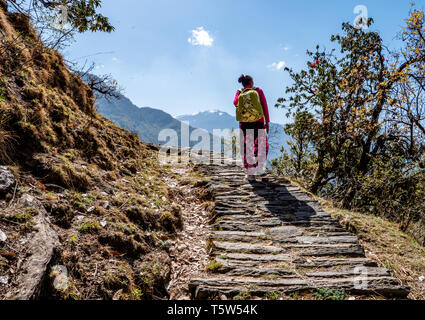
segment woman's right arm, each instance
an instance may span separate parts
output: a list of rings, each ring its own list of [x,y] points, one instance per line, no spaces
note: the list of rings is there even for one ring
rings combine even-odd
[[[270,120],[268,106],[266,98],[264,94],[263,90],[262,90],[258,88],[257,91],[259,93],[260,99],[261,104],[263,108],[265,122],[265,126],[267,131],[268,134],[270,130],[269,124],[270,122]]]
[[[236,108],[238,106],[238,102],[239,94],[239,92],[240,94],[239,89],[236,94],[234,100],[234,104]]]

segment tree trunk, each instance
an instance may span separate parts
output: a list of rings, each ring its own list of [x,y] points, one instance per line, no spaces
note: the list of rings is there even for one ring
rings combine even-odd
[[[319,151],[317,162],[318,162],[318,167],[316,171],[311,185],[310,190],[312,193],[317,194],[319,190],[319,188],[323,185],[323,181],[326,177],[326,173],[323,166],[324,157],[322,152]]]

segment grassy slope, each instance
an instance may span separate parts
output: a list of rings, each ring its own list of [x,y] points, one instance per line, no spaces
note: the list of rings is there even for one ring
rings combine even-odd
[[[46,298],[79,299],[108,299],[114,296],[124,299],[149,299],[155,296],[166,296],[165,285],[170,277],[170,262],[165,241],[174,237],[181,224],[180,208],[175,202],[173,194],[163,181],[168,172],[160,167],[155,153],[145,146],[136,135],[121,129],[95,112],[93,93],[81,79],[68,71],[60,54],[43,46],[25,15],[7,13],[0,9],[0,116],[0,165],[8,165],[18,181],[15,189],[0,197],[0,229],[8,235],[8,241],[0,244],[0,275],[9,277],[9,285],[0,287],[0,299],[14,283],[22,270],[18,267],[25,258],[26,250],[25,243],[32,236],[34,215],[40,214],[36,209],[23,206],[18,200],[25,194],[30,194],[42,203],[50,216],[52,227],[58,234],[61,243],[55,263],[67,267],[69,274],[69,287],[58,292],[48,282],[42,296]]]

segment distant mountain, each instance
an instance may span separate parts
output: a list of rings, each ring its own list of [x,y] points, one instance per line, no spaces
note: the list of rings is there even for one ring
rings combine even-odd
[[[230,130],[239,128],[239,123],[235,119],[235,117],[228,114],[228,113],[217,110],[208,110],[210,111],[199,112],[189,115],[185,115],[177,116],[176,119],[189,122],[189,124],[195,127],[204,129],[213,134],[213,129],[221,129],[219,130],[229,129]]]
[[[174,118],[169,114],[161,110],[145,107],[140,108],[133,104],[127,97],[123,96],[119,99],[115,98],[106,99],[102,96],[96,96],[96,105],[98,112],[122,128],[129,130],[138,134],[142,141],[159,144],[158,137],[161,130],[168,129],[173,129],[178,133],[179,141],[179,145],[181,145],[181,134],[182,122]],[[196,129],[190,125],[189,132],[191,133]],[[190,146],[193,147],[197,142],[190,142]],[[161,144],[165,142],[162,140]]]
[[[206,130],[212,134],[214,129],[224,130],[226,129],[230,130],[234,129],[239,130],[239,124],[236,120],[235,117],[225,112],[218,110],[210,110],[208,111],[200,112],[189,115],[176,116],[176,119],[188,122],[192,126]],[[281,147],[288,148],[287,141],[290,138],[284,133],[284,128],[281,124],[271,123],[270,126],[269,143],[270,145],[269,160],[279,157],[281,154]]]

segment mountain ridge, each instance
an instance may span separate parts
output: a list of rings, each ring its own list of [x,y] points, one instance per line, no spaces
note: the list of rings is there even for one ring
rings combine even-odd
[[[181,121],[187,121],[192,125],[198,128],[204,129],[213,134],[214,129],[224,130],[227,129],[231,131],[233,129],[237,132],[239,128],[239,123],[237,122],[235,117],[224,111],[213,109],[199,112],[189,115],[181,115],[174,117]],[[269,145],[270,143],[269,160],[280,157],[281,155],[281,148],[288,148],[287,140],[290,138],[285,134],[283,125],[272,122],[270,124]]]
[[[119,98],[111,98],[107,99],[101,95],[96,95],[96,102],[95,104],[98,112],[122,128],[129,130],[139,135],[140,139],[144,142],[158,144],[163,144],[158,139],[162,130],[169,129],[175,130],[178,136],[180,146],[182,143],[182,122],[163,110],[150,107],[138,107],[127,97],[123,95]],[[189,125],[189,135],[194,132],[197,128]],[[189,141],[189,146],[192,147],[198,142]]]

